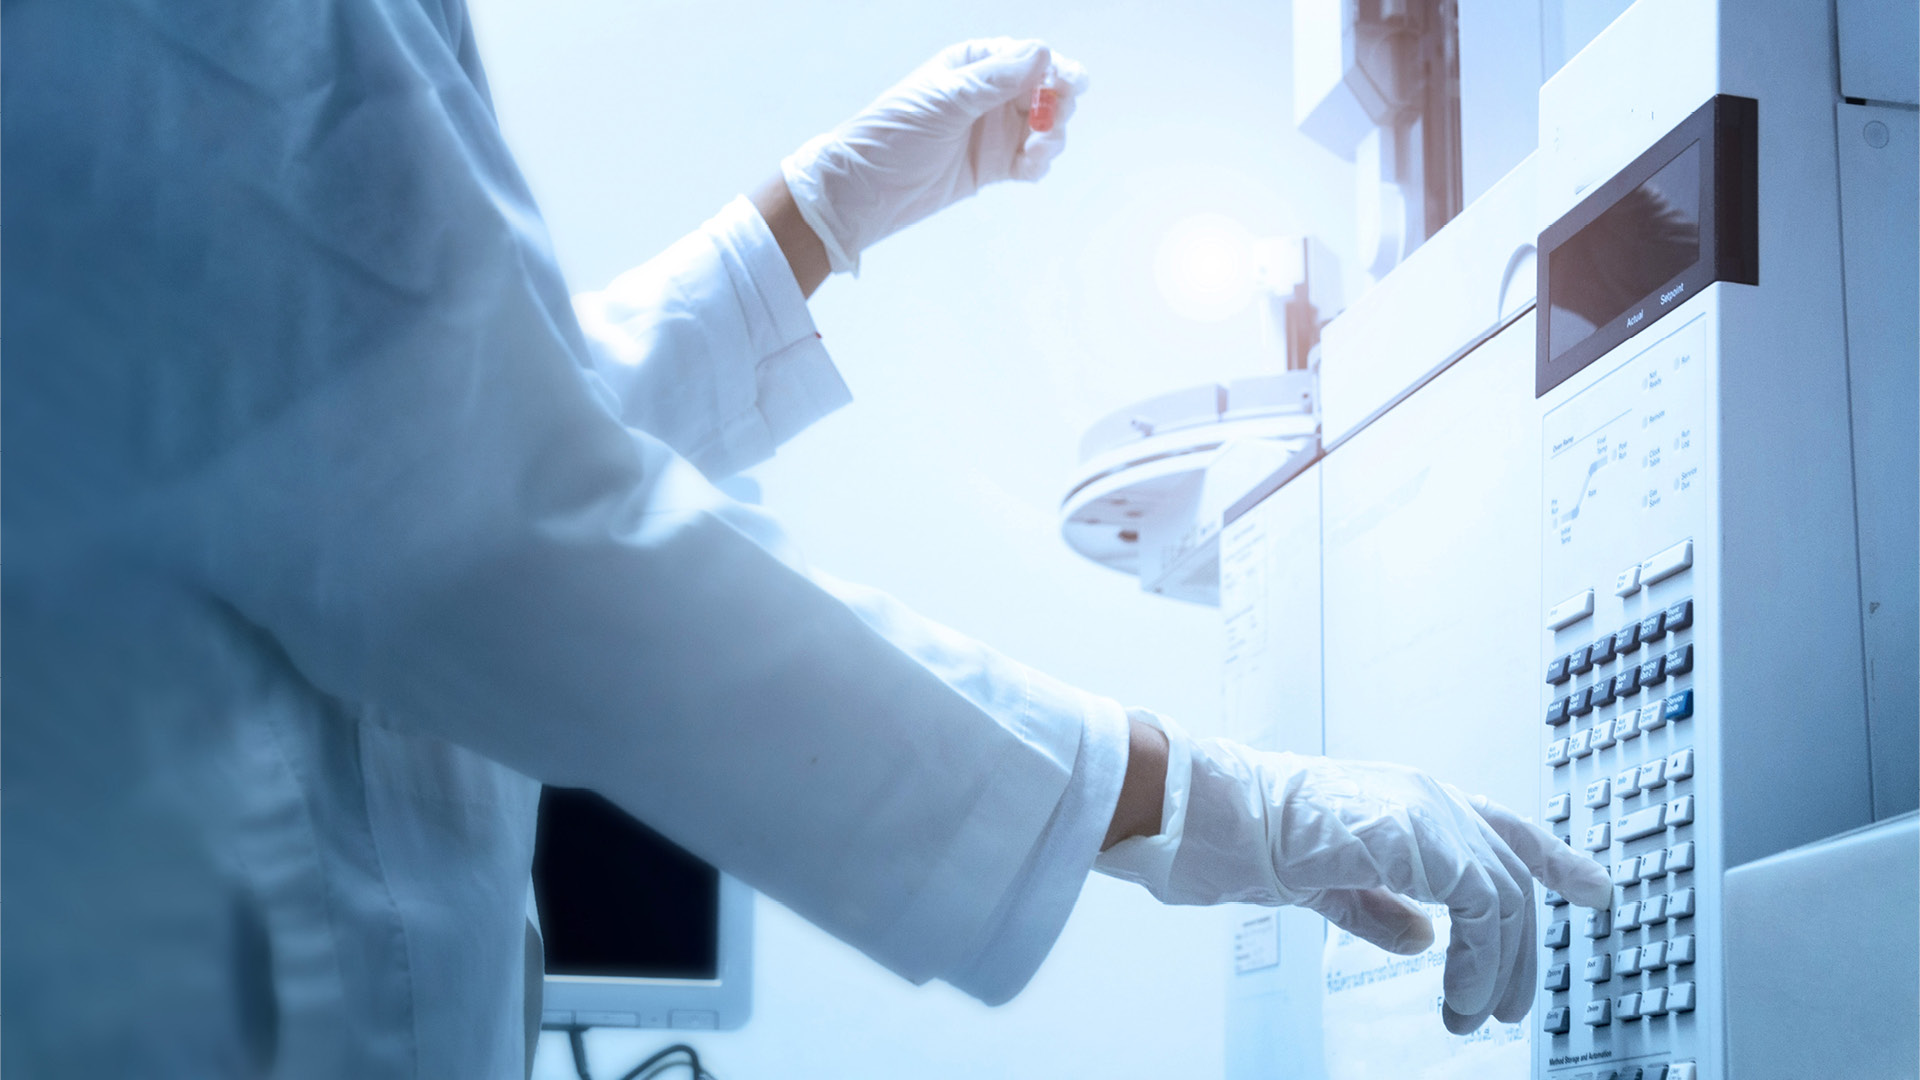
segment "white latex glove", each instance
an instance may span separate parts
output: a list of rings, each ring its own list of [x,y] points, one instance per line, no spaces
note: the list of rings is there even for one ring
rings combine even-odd
[[[803,217],[824,243],[833,272],[857,272],[859,253],[878,240],[972,194],[985,184],[1009,179],[1038,180],[1064,147],[1065,125],[1088,82],[1083,68],[1037,41],[1000,38],[968,41],[946,48],[841,126],[806,143],[782,162],[782,173]],[[1027,118],[1032,92],[1044,82],[1054,87],[1058,100],[1053,128],[1045,134],[1030,131]]]
[[[1506,1023],[1521,1020],[1533,1002],[1539,945],[1532,882],[1535,876],[1579,905],[1602,909],[1611,903],[1611,883],[1606,871],[1550,834],[1481,796],[1470,797],[1410,767],[1259,751],[1223,740],[1195,740],[1162,718],[1136,711],[1129,715],[1163,729],[1169,739],[1169,767],[1160,836],[1124,840],[1098,857],[1097,869],[1141,884],[1166,903],[1188,904],[1240,902],[1301,905],[1386,950],[1411,955],[1432,946],[1432,924],[1412,901],[1443,903],[1450,909],[1451,935],[1444,975],[1444,1023],[1456,1035],[1475,1030],[1491,1015]]]

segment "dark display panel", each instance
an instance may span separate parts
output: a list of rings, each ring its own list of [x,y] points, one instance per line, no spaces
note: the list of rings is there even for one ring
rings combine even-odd
[[[589,790],[546,787],[542,792],[534,867],[534,885],[540,912],[548,974],[560,975],[703,980],[718,978],[720,873]]]
[[[1695,141],[1641,185],[1629,192],[1550,254],[1550,276],[1555,290],[1548,309],[1550,358],[1556,358],[1674,280],[1700,259],[1700,143]]]

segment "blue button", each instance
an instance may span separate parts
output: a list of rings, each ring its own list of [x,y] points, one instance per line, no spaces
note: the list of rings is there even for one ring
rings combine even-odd
[[[1665,702],[1664,711],[1664,717],[1669,721],[1676,721],[1690,717],[1693,711],[1693,691],[1689,689],[1668,697]]]

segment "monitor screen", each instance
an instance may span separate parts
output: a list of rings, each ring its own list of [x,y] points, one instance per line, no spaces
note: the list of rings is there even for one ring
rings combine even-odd
[[[546,971],[551,975],[657,979],[712,980],[720,977],[720,872],[659,835],[597,794],[587,790],[547,787],[542,792],[533,876],[546,954]]]
[[[1548,271],[1552,286],[1549,311],[1549,356],[1556,359],[1698,262],[1701,254],[1701,142],[1694,141],[1657,172],[1551,252]]]

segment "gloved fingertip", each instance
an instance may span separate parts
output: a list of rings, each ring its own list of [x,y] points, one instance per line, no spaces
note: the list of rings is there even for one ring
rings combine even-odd
[[[1487,1018],[1485,1013],[1464,1014],[1454,1010],[1450,1004],[1443,1004],[1443,1023],[1451,1034],[1462,1036],[1470,1034],[1481,1026]]]
[[[1415,955],[1425,951],[1432,947],[1436,939],[1431,919],[1422,916],[1407,924],[1392,951],[1402,955]]]

